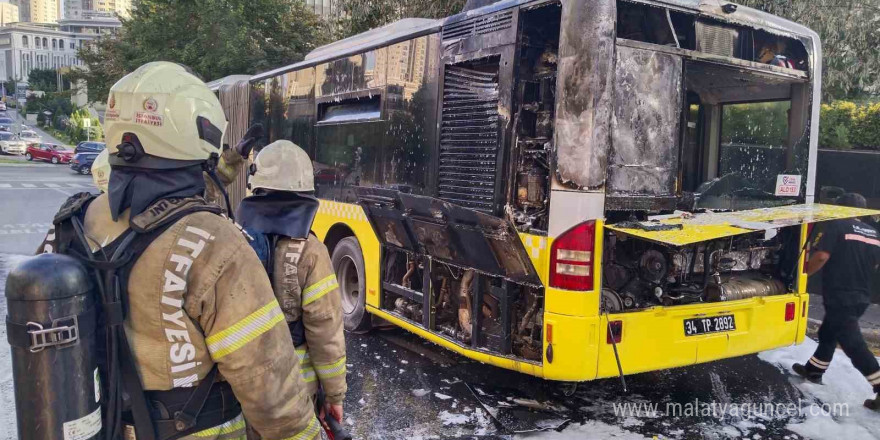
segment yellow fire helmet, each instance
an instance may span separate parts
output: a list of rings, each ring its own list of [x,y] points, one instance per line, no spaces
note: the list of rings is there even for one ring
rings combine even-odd
[[[171,62],[152,62],[141,66],[118,81],[110,90],[105,117],[106,144],[110,154],[109,163],[114,167],[131,167],[147,169],[170,169],[184,167],[204,162],[214,154],[219,155],[222,150],[222,142],[227,123],[224,112],[218,99],[204,83],[182,66]]]
[[[278,140],[264,147],[256,157],[250,169],[249,187],[253,190],[260,188],[271,190],[295,192],[305,192],[314,191],[314,174],[312,162],[307,153],[301,148],[289,140]]]
[[[102,192],[107,192],[108,188],[109,178],[111,170],[109,160],[109,152],[106,148],[98,154],[91,166],[91,172],[94,184]]]

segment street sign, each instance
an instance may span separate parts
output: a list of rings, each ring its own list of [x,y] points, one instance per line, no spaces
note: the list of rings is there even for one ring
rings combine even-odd
[[[83,127],[86,128],[90,128],[91,126],[91,122],[90,118],[88,118],[83,120]]]

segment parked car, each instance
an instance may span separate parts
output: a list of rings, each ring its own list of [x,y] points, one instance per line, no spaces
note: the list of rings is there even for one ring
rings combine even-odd
[[[24,130],[19,133],[19,138],[27,144],[34,143],[38,143],[42,142],[41,136],[34,131],[30,130]]]
[[[99,153],[87,152],[83,152],[75,154],[70,162],[70,168],[75,172],[86,175],[91,174],[91,167],[95,159]]]
[[[105,143],[101,142],[89,141],[85,141],[78,143],[74,150],[74,153],[86,152],[90,152],[99,153],[105,149]]]
[[[26,160],[43,160],[51,162],[54,164],[65,163],[69,163],[73,156],[73,151],[63,146],[59,145],[43,143],[35,143],[28,146],[26,154]]]
[[[5,117],[0,117],[0,131],[13,132],[12,128],[14,127],[15,123],[15,121],[11,118],[7,117],[3,116]]]
[[[25,154],[28,145],[16,135],[9,132],[0,132],[0,150],[5,154],[19,154],[17,155]]]

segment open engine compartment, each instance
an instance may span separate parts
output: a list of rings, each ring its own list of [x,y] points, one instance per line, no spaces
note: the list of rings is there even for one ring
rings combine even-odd
[[[798,256],[797,252],[798,227],[787,227],[774,234],[759,232],[679,246],[661,244],[613,231],[606,233],[603,260],[602,310],[611,313],[635,311],[657,306],[669,306],[705,302],[729,301],[789,293]]]

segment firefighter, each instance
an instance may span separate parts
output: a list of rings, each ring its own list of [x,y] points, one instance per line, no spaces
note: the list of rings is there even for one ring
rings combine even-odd
[[[106,148],[97,155],[91,166],[91,172],[94,184],[101,193],[107,193],[110,171],[109,156],[109,152]]]
[[[319,205],[314,195],[314,173],[311,160],[304,150],[287,140],[279,140],[260,150],[250,170],[249,186],[254,195],[243,199],[235,216],[244,229],[254,238],[253,245],[262,258],[272,281],[276,297],[287,320],[301,365],[303,378],[309,386],[309,394],[314,397],[320,386],[326,397],[324,408],[320,408],[323,417],[329,415],[339,421],[343,419],[343,402],[346,391],[346,356],[340,293],[327,248],[310,230]]]
[[[77,245],[88,247],[86,260],[112,255],[110,262],[95,266],[102,270],[117,270],[111,275],[128,283],[117,283],[125,308],[103,297],[107,332],[112,337],[115,319],[122,335],[118,348],[120,359],[119,375],[132,407],[131,416],[122,415],[125,438],[227,439],[245,436],[244,412],[248,424],[265,439],[315,439],[320,435],[320,425],[315,416],[282,312],[268,278],[239,228],[220,215],[220,209],[203,198],[205,187],[203,174],[219,156],[226,120],[219,101],[204,83],[180,65],[157,61],[142,66],[116,83],[111,89],[104,121],[111,169],[108,192],[96,197],[82,193],[65,202],[40,251],[76,254]],[[128,253],[134,258],[115,269],[115,255]],[[105,280],[103,291],[114,287]],[[131,391],[142,387],[142,396]],[[113,370],[110,360],[104,368]]]
[[[880,265],[880,237],[877,230],[859,219],[846,219],[821,223],[811,243],[811,251],[806,271],[809,276],[823,269],[823,300],[825,316],[818,332],[819,344],[813,356],[804,364],[793,364],[793,371],[814,383],[821,383],[823,374],[829,367],[838,344],[872,386],[874,393],[880,393],[880,365],[864,341],[859,324],[859,319],[869,305],[872,292],[877,287],[872,285],[873,275]],[[863,196],[853,193],[845,193],[836,200],[836,204],[856,208],[866,208],[866,201]],[[880,409],[880,397],[864,402],[869,408]]]

